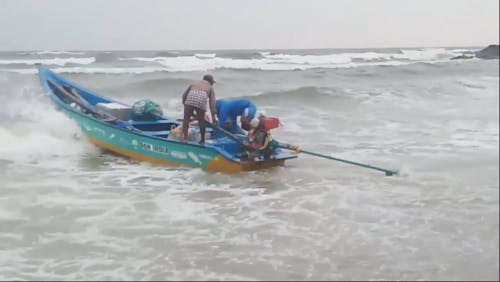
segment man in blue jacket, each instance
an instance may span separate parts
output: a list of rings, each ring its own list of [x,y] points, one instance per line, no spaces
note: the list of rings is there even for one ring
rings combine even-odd
[[[228,131],[232,133],[236,133],[245,134],[242,128],[248,131],[251,128],[253,121],[256,117],[257,108],[255,104],[251,101],[247,99],[235,99],[229,100],[217,99],[216,102],[216,110],[219,121],[218,125]],[[240,116],[241,127],[238,126],[237,121],[237,116]],[[220,131],[216,136],[221,136]]]

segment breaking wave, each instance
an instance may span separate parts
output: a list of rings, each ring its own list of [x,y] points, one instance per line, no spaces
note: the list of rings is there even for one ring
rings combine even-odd
[[[263,51],[246,53],[243,57],[239,52],[213,53],[194,52],[188,54],[172,52],[158,52],[137,56],[120,55],[110,52],[101,52],[85,57],[62,57],[35,59],[22,59],[0,60],[0,65],[14,65],[18,68],[12,68],[7,71],[23,73],[36,73],[37,70],[22,68],[22,65],[31,66],[39,63],[47,65],[65,67],[56,71],[63,73],[108,73],[113,74],[130,73],[135,74],[155,72],[180,72],[205,71],[219,69],[284,71],[295,70],[353,68],[368,66],[398,66],[419,63],[431,64],[448,61],[454,57],[470,50],[464,49],[426,48],[424,49],[411,49],[356,52],[347,52],[307,54]],[[97,62],[100,66],[92,66]],[[85,67],[79,67],[74,65],[84,65]]]

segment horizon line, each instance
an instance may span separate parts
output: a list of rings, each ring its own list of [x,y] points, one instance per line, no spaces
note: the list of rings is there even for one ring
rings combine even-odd
[[[431,48],[476,48],[481,47],[485,48],[492,45],[499,45],[499,43],[491,43],[493,44],[481,45],[450,45],[446,46],[442,45],[416,46],[408,46],[404,47],[400,46],[388,47],[333,47],[311,48],[227,48],[205,49],[145,49],[32,49],[4,50],[0,49],[0,52],[23,52],[46,51],[76,51],[80,52],[97,51],[158,51],[219,51],[248,51],[253,50],[257,51],[266,50],[348,50],[379,49],[408,49]]]

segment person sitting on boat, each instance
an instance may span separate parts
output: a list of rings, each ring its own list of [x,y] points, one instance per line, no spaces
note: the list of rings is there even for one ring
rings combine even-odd
[[[216,114],[217,112],[215,106],[215,92],[213,86],[215,81],[212,75],[206,74],[201,81],[196,82],[190,85],[184,93],[182,97],[182,101],[184,106],[184,112],[182,128],[183,136],[183,142],[188,142],[188,127],[191,116],[195,116],[198,121],[201,135],[200,144],[205,144],[205,135],[206,125],[204,116],[207,109],[207,100],[209,103],[213,121],[216,121]]]
[[[246,134],[242,129],[249,131],[253,127],[254,127],[258,124],[258,120],[256,118],[257,107],[250,99],[241,99],[236,99],[228,100],[220,99],[216,101],[216,106],[218,121],[219,119],[218,125],[224,129],[231,133],[240,134]],[[238,115],[240,118],[241,127],[237,125],[237,121]],[[216,137],[222,136],[220,132],[216,132]]]

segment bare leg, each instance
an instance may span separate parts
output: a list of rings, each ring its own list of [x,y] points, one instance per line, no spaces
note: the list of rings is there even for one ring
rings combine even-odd
[[[185,105],[184,108],[184,114],[182,126],[183,140],[184,143],[187,143],[188,139],[188,132],[189,120],[193,113],[194,108],[191,106]]]
[[[200,109],[196,109],[196,116],[197,118],[201,136],[200,143],[202,146],[205,142],[205,137],[206,125],[204,115],[205,115],[205,111]]]

